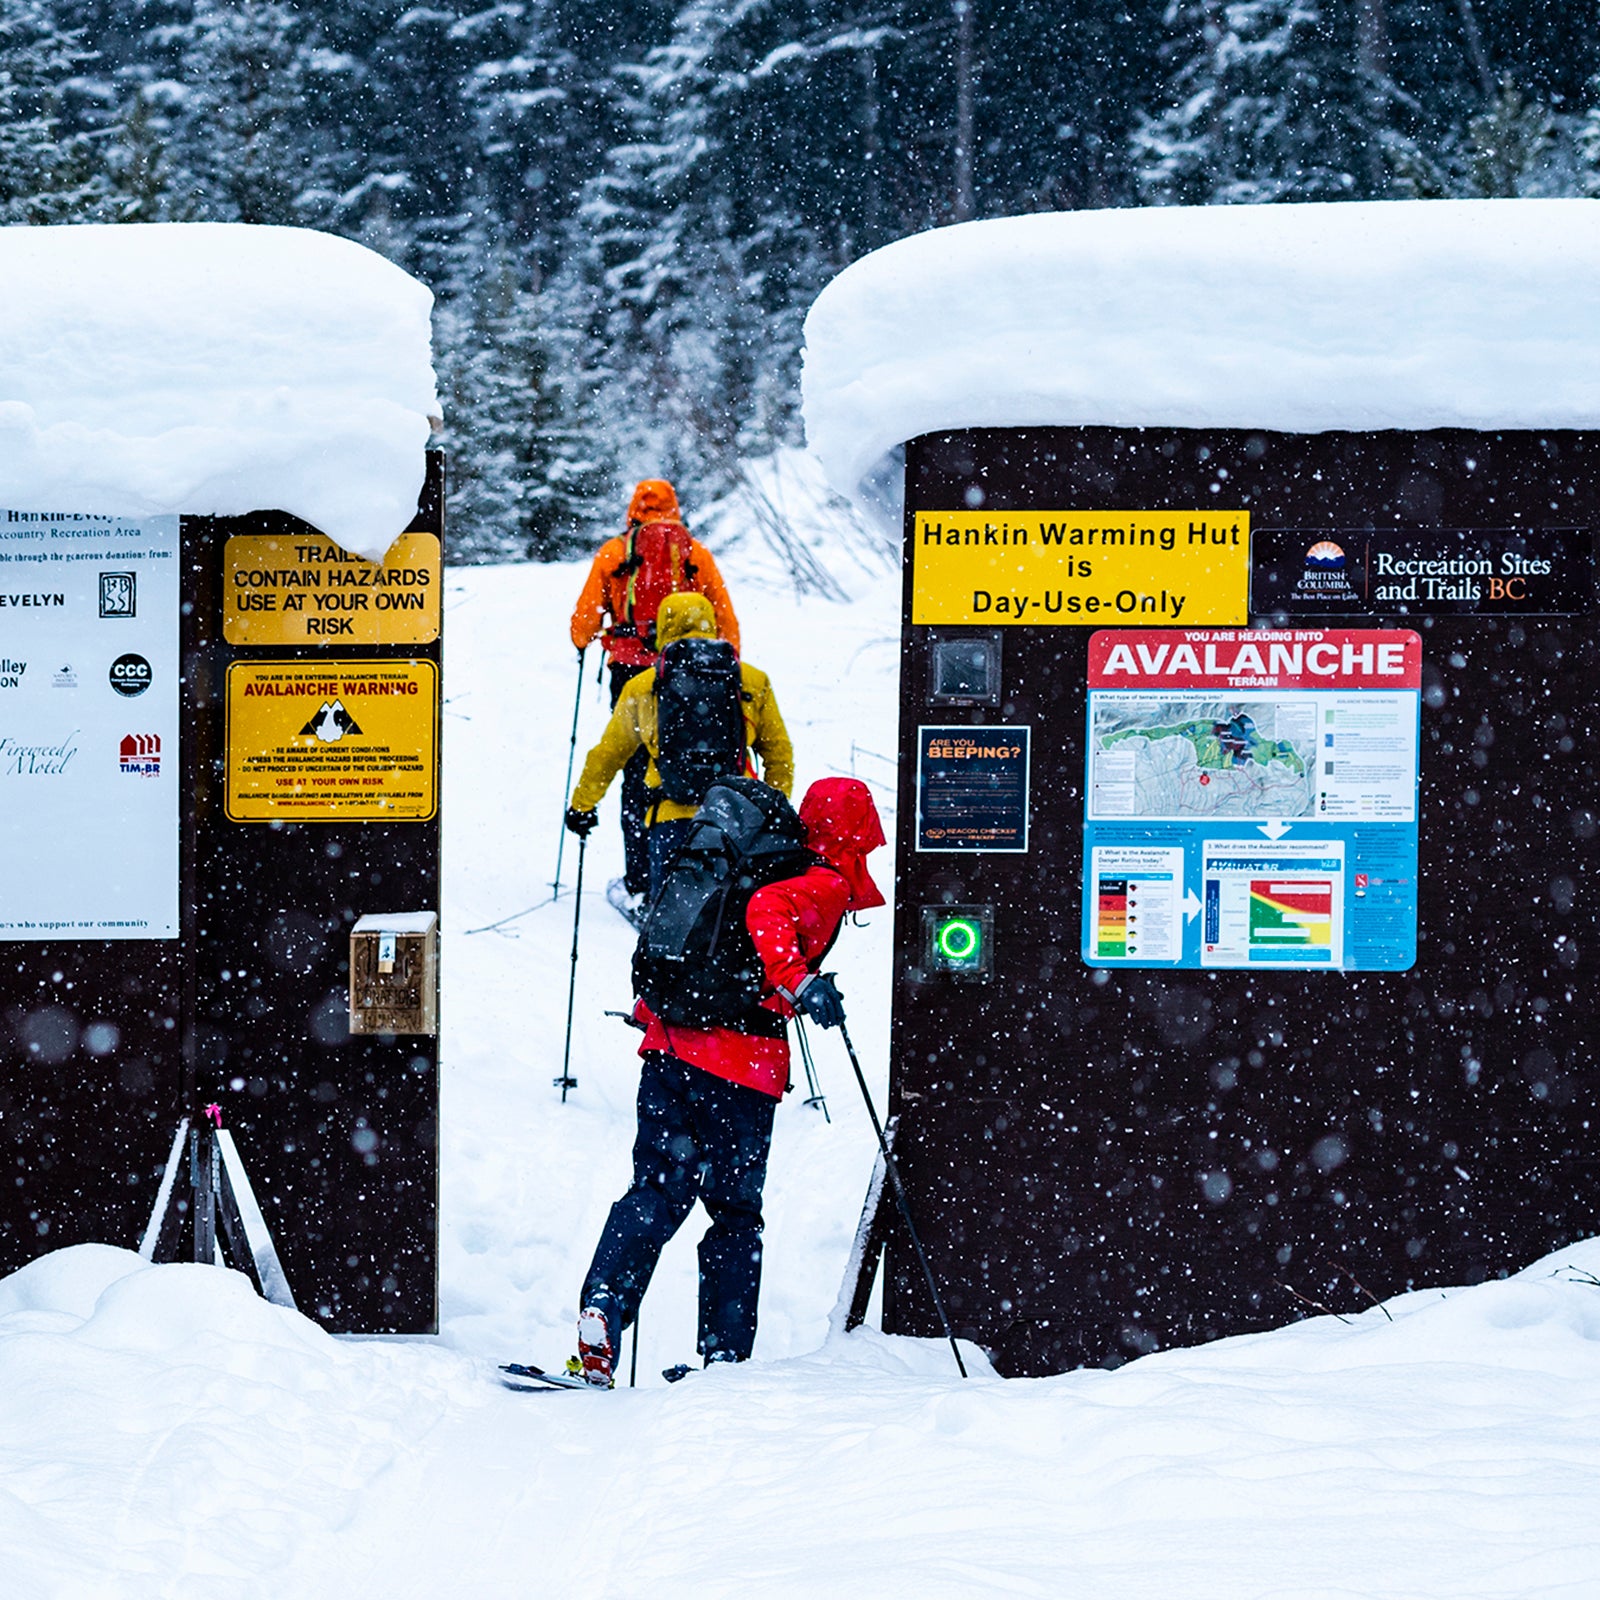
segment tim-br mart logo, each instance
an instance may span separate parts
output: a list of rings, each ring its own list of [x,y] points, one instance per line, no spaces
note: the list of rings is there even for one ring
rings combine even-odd
[[[122,773],[144,776],[159,776],[161,759],[161,741],[157,734],[126,734],[121,740],[119,752],[119,765]]]

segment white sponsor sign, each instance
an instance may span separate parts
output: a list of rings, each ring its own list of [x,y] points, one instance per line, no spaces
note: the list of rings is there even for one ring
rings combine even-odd
[[[168,939],[179,934],[179,519],[175,515],[138,519],[0,510],[0,936],[0,940]]]

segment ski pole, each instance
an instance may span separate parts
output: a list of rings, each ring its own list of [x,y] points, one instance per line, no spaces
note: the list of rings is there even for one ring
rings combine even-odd
[[[579,926],[581,914],[581,894],[586,843],[586,836],[580,836],[579,842],[568,1002],[562,1074],[552,1082],[560,1088],[562,1104],[566,1102],[568,1089],[576,1086],[577,1080],[569,1072],[575,999],[575,986],[579,946]]]
[[[864,1098],[904,1223],[928,1285],[933,1302],[962,1377],[968,1375],[927,1257],[911,1217],[908,1201],[860,1064],[848,1031],[841,1019],[840,1032]]]
[[[563,812],[571,792],[572,774],[574,764],[583,676],[585,649],[580,649],[578,655],[578,679],[574,702],[568,764],[565,783],[562,793]],[[554,897],[559,897],[566,828],[563,824],[559,832],[557,865],[553,885]]]
[[[823,1112],[825,1121],[831,1125],[831,1117],[827,1108],[825,1097],[820,1090],[803,1018],[797,1014],[796,1018],[797,1034],[809,1092],[807,1099],[803,1103],[807,1106],[818,1106]]]

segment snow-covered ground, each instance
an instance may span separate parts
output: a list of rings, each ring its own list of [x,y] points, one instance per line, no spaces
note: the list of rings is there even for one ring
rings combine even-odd
[[[339,1339],[256,1298],[239,1275],[190,1265],[148,1267],[128,1251],[87,1245],[46,1257],[0,1283],[0,1596],[7,1600],[405,1600],[441,1597],[942,1597],[1006,1595],[1124,1600],[1595,1600],[1600,1572],[1600,1241],[1562,1251],[1503,1283],[1413,1294],[1366,1312],[1046,1380],[1002,1383],[974,1356],[963,1383],[943,1343],[830,1333],[829,1320],[872,1163],[873,1139],[837,1040],[824,1036],[819,1057],[832,1123],[791,1095],[777,1119],[757,1359],[664,1386],[659,1368],[693,1356],[695,1219],[672,1246],[643,1305],[639,1389],[603,1395],[508,1394],[494,1380],[497,1360],[563,1358],[586,1256],[628,1169],[635,1036],[603,1010],[624,1005],[630,934],[600,894],[620,863],[613,796],[586,861],[572,1096],[564,1106],[550,1083],[560,1064],[574,898],[549,903],[576,671],[565,629],[581,566],[453,570],[448,576],[442,1335],[432,1340]],[[751,660],[771,672],[798,751],[800,780],[853,771],[892,809],[899,576],[869,554],[822,548],[850,601],[799,600],[754,536],[724,553]],[[883,1093],[890,919],[847,932],[837,955],[854,1034]],[[593,739],[604,717],[591,665],[581,698],[580,745]]]

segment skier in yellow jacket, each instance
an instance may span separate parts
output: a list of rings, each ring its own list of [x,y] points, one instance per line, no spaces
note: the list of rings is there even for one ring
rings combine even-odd
[[[649,803],[646,816],[652,896],[668,860],[688,832],[699,803],[672,799],[661,793],[657,683],[659,665],[640,672],[624,685],[606,728],[585,761],[566,816],[566,827],[583,838],[597,823],[596,809],[613,780],[640,747],[649,754],[645,783]],[[749,754],[759,757],[761,779],[787,796],[791,792],[794,775],[793,749],[769,679],[758,668],[739,662],[746,772],[754,775]],[[696,592],[667,595],[661,602],[656,621],[656,646],[661,652],[680,640],[718,638],[715,614],[709,600]]]

